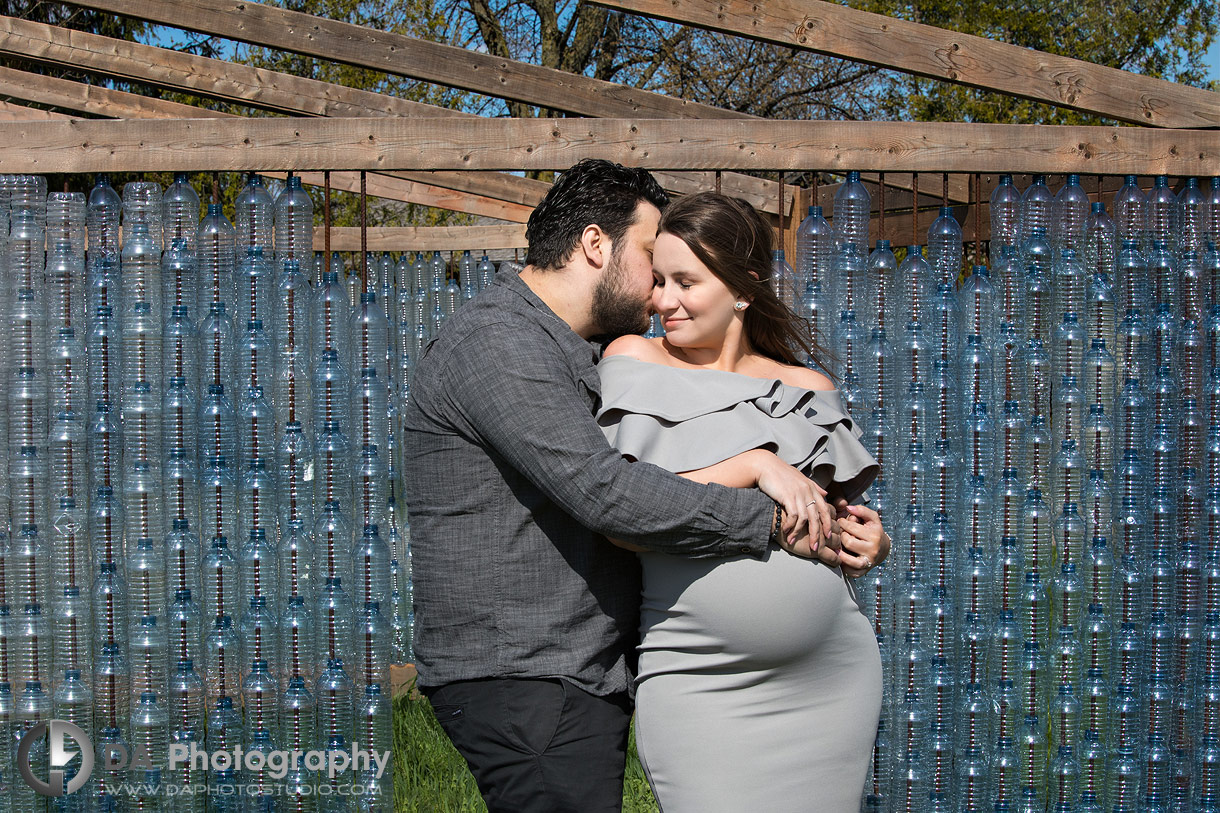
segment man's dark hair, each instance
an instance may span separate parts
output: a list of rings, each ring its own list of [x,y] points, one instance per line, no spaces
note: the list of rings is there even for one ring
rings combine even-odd
[[[562,267],[578,246],[584,229],[591,224],[597,224],[619,248],[619,241],[635,221],[638,204],[644,200],[663,210],[668,203],[668,196],[647,170],[627,167],[601,159],[584,159],[560,175],[544,199],[533,211],[528,221],[526,233],[528,245],[526,264],[541,269],[556,269]]]

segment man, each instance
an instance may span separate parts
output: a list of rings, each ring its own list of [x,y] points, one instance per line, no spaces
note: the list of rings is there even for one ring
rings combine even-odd
[[[470,765],[491,811],[619,811],[630,705],[628,697],[640,600],[639,568],[633,554],[607,543],[600,534],[653,550],[692,556],[762,555],[782,519],[778,504],[761,492],[695,484],[651,465],[629,462],[608,445],[592,416],[599,399],[596,338],[638,333],[648,328],[652,282],[651,249],[666,196],[650,174],[604,161],[584,160],[563,174],[529,219],[527,266],[519,276],[504,276],[452,317],[418,363],[406,412],[407,497],[411,525],[419,682],[447,733]],[[831,520],[820,513],[809,536],[809,508],[785,498],[781,544],[788,550],[811,557]],[[767,492],[783,498],[792,482],[762,485]],[[826,543],[819,558],[832,563],[838,558]]]

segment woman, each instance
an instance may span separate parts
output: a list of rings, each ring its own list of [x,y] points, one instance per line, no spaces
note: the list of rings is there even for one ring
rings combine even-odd
[[[863,495],[878,467],[856,437],[860,434],[827,377],[800,364],[797,353],[810,351],[805,323],[780,302],[770,287],[772,230],[747,203],[708,192],[682,198],[663,213],[655,247],[653,305],[666,327],[664,338],[622,337],[610,345],[600,366],[603,403],[597,418],[610,439],[628,457],[662,466],[696,480],[753,488],[775,456],[809,474],[834,506],[843,545],[840,568],[798,558],[773,546],[765,558],[695,559],[640,552],[644,578],[636,726],[637,745],[658,802],[666,813],[813,811],[833,813],[858,809],[881,704],[881,665],[874,634],[845,575],[858,576],[885,557],[889,547],[875,510],[850,503]]]

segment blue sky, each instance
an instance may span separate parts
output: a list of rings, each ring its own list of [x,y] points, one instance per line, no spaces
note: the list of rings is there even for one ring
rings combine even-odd
[[[1220,81],[1220,36],[1218,36],[1208,52],[1206,60],[1210,70],[1210,79]]]

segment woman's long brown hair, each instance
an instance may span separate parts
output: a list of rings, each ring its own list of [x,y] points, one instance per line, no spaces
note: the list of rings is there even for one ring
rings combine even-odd
[[[714,192],[703,192],[680,197],[663,211],[658,232],[669,233],[681,239],[702,263],[736,295],[751,302],[744,314],[745,334],[751,348],[762,355],[785,364],[803,366],[806,356],[828,376],[831,372],[828,355],[814,340],[810,323],[782,302],[772,287],[774,235],[770,226],[756,210],[743,200]]]

